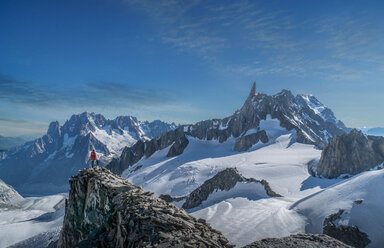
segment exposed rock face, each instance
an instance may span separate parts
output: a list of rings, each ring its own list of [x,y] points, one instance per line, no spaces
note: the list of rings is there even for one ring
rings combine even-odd
[[[340,136],[335,136],[324,149],[320,160],[317,165],[316,172],[318,176],[329,178],[335,178],[343,174],[358,174],[384,162],[384,137],[366,136],[360,131],[354,129],[348,134],[344,134]]]
[[[268,141],[268,137],[265,131],[266,130],[263,130],[256,133],[251,134],[240,137],[236,140],[234,147],[234,150],[240,152],[245,151],[252,147],[253,145],[258,143],[260,141],[263,143],[267,143]]]
[[[169,203],[182,201],[182,200],[186,198],[184,197],[173,197],[168,194],[162,194],[158,197],[161,199]]]
[[[105,168],[84,169],[70,180],[70,190],[69,199],[67,203],[63,226],[58,245],[59,248],[68,247],[233,247],[223,235],[209,226],[204,220],[195,218],[189,215],[184,211],[158,198],[152,196],[152,193],[146,192],[140,187],[131,184],[124,179],[113,174]]]
[[[259,129],[261,120],[266,120],[268,115],[280,121],[280,126],[288,130],[295,130],[297,134],[296,138],[298,142],[317,145],[319,147],[324,147],[333,136],[343,134],[348,130],[342,122],[337,120],[332,111],[319,102],[313,95],[298,95],[295,97],[290,91],[286,90],[272,96],[256,92],[256,84],[254,84],[248,97],[243,106],[232,115],[223,119],[214,119],[201,121],[191,125],[186,125],[180,126],[177,130],[166,132],[160,138],[156,138],[145,142],[144,155],[149,157],[158,150],[163,149],[174,143],[167,156],[176,156],[182,153],[185,148],[188,144],[188,136],[200,139],[213,140],[217,140],[221,143],[226,141],[231,137],[237,138],[234,148],[235,151],[244,151],[248,149],[259,141],[264,143],[268,142],[268,137],[266,133]],[[115,161],[106,167],[119,174],[122,168],[127,168],[133,164],[120,161],[118,167]],[[141,151],[136,153],[136,149],[132,149],[132,151],[124,150],[137,156],[134,160],[139,161],[143,156]],[[255,134],[246,135],[248,130],[258,130],[261,131]],[[115,170],[116,166],[121,169]]]
[[[323,233],[343,242],[354,247],[363,248],[367,246],[371,242],[368,237],[366,233],[360,231],[358,227],[356,226],[336,225],[334,222],[340,219],[344,211],[343,209],[340,209],[338,213],[333,214],[324,220],[323,227]]]
[[[228,191],[233,188],[234,188],[237,183],[245,181],[261,183],[265,187],[266,193],[270,196],[280,196],[271,189],[268,184],[265,180],[261,181],[252,178],[250,179],[245,178],[240,174],[236,168],[228,168],[220,172],[210,179],[206,180],[202,185],[194,190],[188,197],[182,207],[185,209],[191,209],[200,205],[204,201],[216,190]]]
[[[171,147],[168,152],[167,157],[173,157],[182,154],[184,150],[187,146],[189,143],[188,139],[184,135],[175,140],[175,141]]]
[[[278,238],[269,238],[260,240],[248,245],[247,245],[242,248],[284,248],[288,247],[297,248],[352,248],[352,247],[326,235],[304,234],[299,234],[295,235],[292,235],[288,237]]]
[[[176,129],[168,132],[164,132],[162,136],[151,140],[145,141],[139,141],[131,147],[124,148],[119,160],[115,159],[105,167],[114,173],[120,175],[123,171],[137,162],[143,157],[150,157],[154,153],[159,150],[163,149],[171,145],[170,149],[167,155],[169,157],[176,156],[182,153],[187,146],[189,142],[184,133],[182,126]]]

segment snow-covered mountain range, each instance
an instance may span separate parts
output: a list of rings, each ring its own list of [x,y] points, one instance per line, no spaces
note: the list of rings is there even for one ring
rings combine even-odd
[[[38,194],[36,195],[64,192],[68,191],[68,178],[76,173],[80,169],[89,166],[89,153],[94,147],[102,164],[108,163],[114,157],[118,157],[125,146],[130,146],[138,140],[148,140],[162,135],[162,133],[176,128],[176,124],[168,124],[161,121],[145,122],[138,121],[137,118],[129,116],[120,116],[113,120],[107,120],[103,115],[85,112],[81,114],[74,115],[62,126],[56,121],[50,124],[46,135],[42,137],[10,150],[3,154],[0,164],[0,177],[6,182],[23,194]]]
[[[120,174],[126,169],[138,161],[143,157],[150,157],[154,152],[165,148],[172,145],[166,156],[170,157],[181,154],[188,145],[191,138],[199,140],[208,140],[216,141],[220,143],[227,143],[233,141],[232,150],[240,152],[248,150],[254,145],[260,142],[265,143],[272,142],[276,135],[276,133],[265,134],[265,130],[270,124],[277,129],[287,132],[292,132],[292,142],[296,142],[315,145],[319,148],[323,148],[334,135],[339,135],[349,131],[341,121],[336,119],[332,111],[321,103],[313,95],[298,95],[295,97],[289,90],[284,90],[277,94],[272,96],[256,92],[256,84],[254,84],[243,106],[232,115],[223,119],[215,119],[202,121],[192,125],[183,125],[172,131],[164,134],[161,137],[144,142],[139,142],[130,148],[124,150],[119,160],[112,161],[107,167],[116,173]],[[262,122],[273,118],[274,122],[269,122],[265,126]]]
[[[361,241],[369,247],[382,247],[384,241],[380,234],[384,232],[381,215],[384,204],[378,193],[384,191],[383,176],[383,164],[350,178],[339,177],[332,179],[313,176],[309,170],[313,164],[321,160],[323,147],[333,150],[331,142],[341,144],[338,140],[358,134],[350,143],[360,152],[365,152],[360,147],[376,149],[367,138],[367,142],[360,142],[365,136],[349,129],[335,117],[331,110],[318,101],[313,95],[295,95],[286,90],[272,96],[257,92],[255,84],[243,106],[229,117],[202,121],[195,124],[178,126],[161,123],[152,126],[148,123],[142,124],[136,120],[132,126],[128,125],[130,117],[120,117],[110,121],[98,115],[86,113],[74,116],[62,126],[55,122],[50,125],[47,135],[22,148],[14,149],[14,154],[8,152],[5,159],[0,161],[0,177],[3,169],[10,180],[21,172],[12,172],[10,159],[19,156],[18,165],[22,164],[24,151],[37,154],[32,157],[45,161],[38,166],[28,165],[33,168],[25,175],[27,188],[42,183],[43,191],[54,181],[44,177],[45,173],[60,181],[60,173],[67,171],[65,183],[71,174],[76,174],[78,169],[85,166],[90,148],[94,146],[104,161],[112,160],[106,167],[132,182],[179,207],[183,207],[193,216],[204,219],[216,229],[220,230],[229,241],[239,247],[267,237],[281,237],[299,233],[321,233],[331,228],[325,225],[327,219],[336,234],[345,237],[364,237],[357,240],[351,239],[351,246]],[[59,230],[63,212],[52,208],[48,214],[53,216],[48,223],[41,224],[42,232],[49,230],[49,224]],[[42,233],[35,233],[13,238],[6,244],[12,244],[30,238],[22,244],[33,244],[34,240],[49,243]],[[5,220],[5,226],[14,230],[18,224]],[[48,235],[50,239],[58,237],[57,232]],[[19,182],[20,189],[25,188],[21,178]],[[35,225],[35,221],[31,219],[24,222]],[[58,201],[45,197],[38,200]]]

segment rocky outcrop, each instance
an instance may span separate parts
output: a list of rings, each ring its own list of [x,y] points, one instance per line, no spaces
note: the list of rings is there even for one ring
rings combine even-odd
[[[268,142],[268,137],[265,131],[266,130],[263,130],[258,132],[243,136],[238,138],[235,143],[234,148],[234,150],[240,152],[245,151],[252,147],[253,145],[258,143],[260,141],[265,144],[266,143]]]
[[[341,217],[345,210],[341,209],[340,208],[339,212],[331,215],[324,220],[323,227],[323,233],[327,235],[343,242],[354,247],[359,248],[363,248],[367,246],[371,242],[368,237],[366,233],[360,231],[358,227],[356,226],[337,225],[336,221],[342,218]]]
[[[297,235],[292,235],[288,237],[278,238],[269,238],[260,240],[248,245],[247,245],[242,248],[284,248],[288,247],[297,248],[352,248],[352,247],[341,242],[333,238],[326,235],[308,234],[295,234]]]
[[[343,174],[349,174],[354,175],[370,169],[384,162],[384,137],[366,136],[360,131],[354,129],[348,134],[344,134],[340,136],[334,136],[322,152],[321,158],[316,168],[316,175],[329,178],[336,178]]]
[[[189,144],[189,140],[184,135],[178,138],[177,138],[169,150],[167,154],[167,157],[173,157],[182,154],[184,150],[187,146]]]
[[[158,197],[161,199],[169,203],[176,202],[178,202],[183,200],[187,197],[172,197],[171,195],[167,194],[162,194]]]
[[[69,198],[66,204],[66,209],[63,226],[58,244],[58,248],[75,247],[233,247],[223,235],[209,226],[204,220],[195,218],[189,215],[185,211],[154,196],[150,192],[146,192],[140,187],[134,185],[122,178],[113,174],[105,168],[84,169],[70,180],[70,189]]]
[[[224,191],[228,191],[233,188],[234,188],[237,183],[247,181],[245,182],[250,182],[261,183],[266,191],[267,195],[275,197],[276,196],[281,196],[273,191],[265,180],[260,181],[253,178],[248,179],[243,177],[236,168],[228,168],[218,173],[213,177],[205,181],[201,186],[197,188],[192,192],[190,194],[181,208],[187,209],[191,209],[196,207],[200,205],[203,201],[207,200],[210,195],[215,191],[219,190]]]
[[[125,147],[119,159],[114,159],[105,167],[114,173],[119,175],[125,170],[139,161],[144,156],[148,158],[154,153],[159,150],[161,150],[171,145],[170,149],[168,152],[167,157],[171,157],[176,156],[182,153],[187,146],[189,142],[184,133],[182,126],[176,129],[168,132],[164,132],[162,136],[151,140],[145,141],[139,141],[135,143],[132,147]]]

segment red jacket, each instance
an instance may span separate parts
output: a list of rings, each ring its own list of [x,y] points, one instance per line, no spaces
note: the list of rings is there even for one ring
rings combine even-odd
[[[92,151],[90,156],[90,160],[97,160],[96,152]]]

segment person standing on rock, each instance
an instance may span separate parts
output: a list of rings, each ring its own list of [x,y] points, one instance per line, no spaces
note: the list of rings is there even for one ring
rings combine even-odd
[[[90,156],[91,165],[92,169],[94,166],[95,160],[97,164],[98,167],[99,165],[99,161],[97,160],[97,156],[95,150],[93,149]]]

